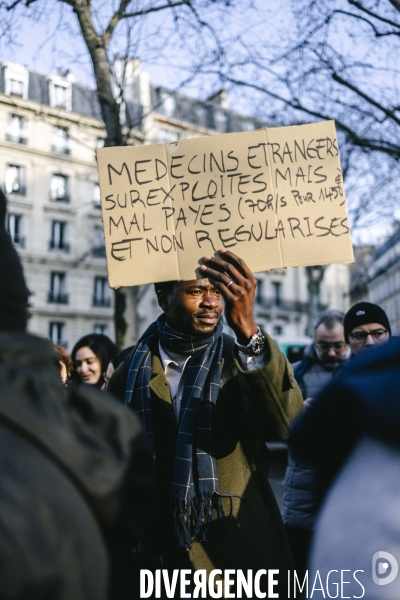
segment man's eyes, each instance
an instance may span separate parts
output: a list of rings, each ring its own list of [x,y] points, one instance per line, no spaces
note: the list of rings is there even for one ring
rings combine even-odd
[[[191,295],[197,295],[195,296],[201,295],[203,294],[203,290],[193,290],[189,293],[191,293]],[[221,294],[219,290],[217,289],[216,289],[212,291],[212,294],[216,296],[220,296]]]

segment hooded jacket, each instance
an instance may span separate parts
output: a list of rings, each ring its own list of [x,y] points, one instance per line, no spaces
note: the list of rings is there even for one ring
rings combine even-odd
[[[132,597],[130,551],[136,537],[141,535],[141,523],[145,522],[151,499],[150,459],[144,447],[139,424],[134,415],[113,399],[87,386],[76,389],[65,388],[60,381],[59,365],[51,344],[46,340],[23,333],[0,333],[0,536],[0,600],[101,600],[105,599],[120,600]]]

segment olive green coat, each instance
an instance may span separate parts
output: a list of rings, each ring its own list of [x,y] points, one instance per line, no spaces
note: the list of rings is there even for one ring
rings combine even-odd
[[[279,511],[259,457],[265,448],[263,442],[287,438],[289,423],[302,408],[303,403],[300,391],[294,379],[292,368],[274,341],[266,335],[269,347],[269,361],[265,367],[252,371],[244,371],[238,359],[226,360],[222,366],[221,387],[217,401],[212,431],[216,456],[220,492],[240,496],[244,499],[233,498],[232,517],[226,519],[226,533],[221,533],[213,527],[209,527],[206,543],[193,543],[192,549],[187,552],[172,548],[167,542],[164,547],[165,567],[199,569],[243,569],[280,569],[283,582],[282,592],[286,589],[287,569],[291,568],[291,559]],[[152,375],[150,383],[156,447],[159,502],[165,530],[159,533],[166,539],[170,517],[170,493],[178,428],[167,382],[156,347],[152,359]],[[110,380],[108,391],[124,400],[129,359],[117,369]],[[230,498],[223,498],[225,515],[231,513]]]

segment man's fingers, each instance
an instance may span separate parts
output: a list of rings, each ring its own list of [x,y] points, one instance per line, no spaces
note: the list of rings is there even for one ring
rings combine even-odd
[[[227,284],[230,280],[240,285],[245,285],[245,279],[239,271],[230,263],[214,257],[205,257],[205,264],[200,268],[205,277],[211,278],[224,284]]]
[[[232,286],[237,283],[234,276],[221,270],[221,271],[214,269],[205,265],[201,265],[200,269],[203,273],[203,275],[212,281],[222,292],[231,291]],[[240,274],[237,275],[241,278]]]
[[[220,252],[222,259],[230,263],[235,269],[241,273],[243,277],[248,278],[252,278],[253,276],[251,271],[244,261],[239,257],[230,251],[229,250],[221,249]]]
[[[205,276],[209,277],[226,284],[231,280],[238,285],[243,287],[248,290],[249,289],[256,286],[256,280],[244,261],[229,251],[221,252],[221,258],[217,257],[205,256],[204,259],[205,265],[201,269]],[[219,273],[228,276],[228,281],[216,274]]]

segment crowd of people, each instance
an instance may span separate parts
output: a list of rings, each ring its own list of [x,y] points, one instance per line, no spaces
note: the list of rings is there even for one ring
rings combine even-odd
[[[267,332],[256,324],[253,311],[257,282],[244,260],[225,249],[216,256],[204,256],[201,279],[154,284],[161,314],[134,346],[120,351],[106,335],[88,334],[75,344],[70,355],[47,340],[28,334],[28,292],[20,262],[4,227],[6,203],[0,191],[0,471],[0,599],[31,600],[121,600],[140,597],[140,569],[212,571],[252,572],[280,572],[274,592],[288,599],[287,572],[295,570],[304,577],[308,569],[320,571],[363,569],[379,549],[399,557],[400,529],[397,507],[400,411],[397,390],[400,343],[390,339],[392,332],[386,313],[379,306],[366,302],[355,304],[346,314],[331,309],[320,314],[315,323],[315,338],[300,361],[292,366]],[[268,479],[267,441],[288,439],[289,457],[281,515]],[[365,579],[366,598],[397,598],[394,584],[378,585]],[[378,489],[385,490],[385,515],[373,510]],[[258,580],[259,594],[270,594],[267,577]],[[235,590],[235,574],[223,591],[226,597]],[[175,597],[187,597],[194,583],[190,580],[185,591],[178,590]],[[223,333],[222,314],[236,337]],[[157,597],[171,597],[164,588]]]

